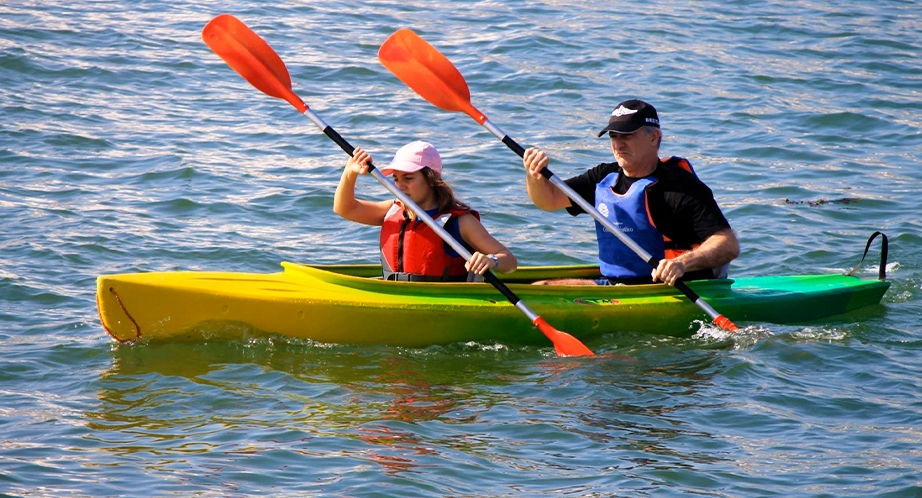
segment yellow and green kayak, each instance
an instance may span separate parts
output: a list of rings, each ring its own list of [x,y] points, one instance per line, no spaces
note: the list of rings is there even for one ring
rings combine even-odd
[[[414,347],[463,342],[518,344],[546,344],[547,339],[491,285],[480,283],[429,283],[381,281],[379,265],[304,265],[282,262],[283,272],[267,274],[222,272],[165,272],[101,275],[97,280],[97,303],[103,327],[117,341],[199,340],[225,335],[253,334],[280,335],[325,343],[365,345],[374,344]],[[517,295],[554,327],[583,340],[607,333],[632,331],[671,335],[691,335],[696,329],[694,321],[709,321],[705,313],[674,288],[664,285],[608,286],[535,286],[528,283],[542,279],[599,277],[598,267],[588,266],[526,267],[502,278]],[[689,286],[714,308],[737,323],[760,322],[783,324],[811,322],[879,303],[890,282],[835,274],[829,275],[772,276],[689,282]]]

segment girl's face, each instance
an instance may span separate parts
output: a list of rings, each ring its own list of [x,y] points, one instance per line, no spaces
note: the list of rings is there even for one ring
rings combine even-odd
[[[431,209],[435,208],[435,200],[432,188],[421,171],[411,173],[397,172],[393,172],[393,179],[397,187],[420,207],[425,210]]]

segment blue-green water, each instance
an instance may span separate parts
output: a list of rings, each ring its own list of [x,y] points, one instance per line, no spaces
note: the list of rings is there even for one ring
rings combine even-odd
[[[919,152],[922,147],[922,12],[915,1],[847,1],[513,2],[77,2],[13,0],[0,5],[0,454],[0,494],[16,496],[558,496],[922,496],[922,303],[922,238]],[[526,200],[520,162],[501,143],[464,115],[439,111],[412,93],[376,61],[377,46],[395,29],[410,26],[445,53],[466,76],[476,106],[518,141],[550,150],[554,171],[564,178],[611,157],[606,141],[593,138],[616,101],[639,96],[657,105],[665,129],[664,154],[688,156],[711,187],[741,239],[743,253],[731,268],[736,275],[842,272],[856,263],[868,234],[879,229],[890,235],[890,288],[881,305],[819,323],[796,326],[754,324],[758,330],[733,339],[614,335],[588,344],[609,357],[586,360],[556,359],[551,348],[469,344],[416,350],[307,344],[276,339],[190,344],[115,345],[99,325],[93,298],[98,274],[163,270],[279,271],[279,260],[318,263],[374,262],[376,231],[342,221],[330,209],[345,155],[286,103],[261,95],[230,70],[200,40],[203,24],[223,11],[235,14],[271,42],[290,68],[296,93],[345,137],[386,162],[397,146],[421,137],[443,150],[447,177],[461,196],[482,211],[489,230],[529,265],[592,262],[595,244],[589,219],[539,211]],[[361,195],[385,199],[383,188],[363,177]],[[876,275],[873,260],[863,275]]]

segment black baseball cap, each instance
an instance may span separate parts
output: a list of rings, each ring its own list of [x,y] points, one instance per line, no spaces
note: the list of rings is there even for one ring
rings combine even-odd
[[[607,126],[598,133],[598,137],[602,137],[605,134],[611,132],[623,134],[629,134],[638,130],[643,126],[653,126],[659,128],[660,126],[657,112],[653,106],[641,100],[636,99],[632,99],[619,103],[612,112]]]

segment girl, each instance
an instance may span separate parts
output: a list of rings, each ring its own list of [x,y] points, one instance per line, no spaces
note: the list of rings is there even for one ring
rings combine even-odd
[[[361,148],[356,148],[352,157],[348,160],[334,197],[334,212],[351,221],[382,227],[380,238],[381,256],[384,278],[390,280],[437,282],[471,281],[470,273],[482,275],[490,269],[509,274],[517,268],[517,260],[506,247],[489,234],[479,220],[479,214],[455,198],[452,190],[441,177],[442,162],[438,151],[429,143],[418,141],[403,146],[398,150],[392,163],[380,171],[384,175],[392,174],[396,186],[455,238],[472,252],[472,259],[467,262],[411,211],[396,200],[375,202],[356,199],[354,189],[358,174],[367,174],[372,157]]]

